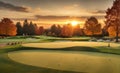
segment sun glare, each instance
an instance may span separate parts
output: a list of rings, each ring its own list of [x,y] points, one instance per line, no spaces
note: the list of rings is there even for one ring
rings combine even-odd
[[[77,21],[73,21],[71,22],[72,26],[74,26],[78,25],[78,22]]]

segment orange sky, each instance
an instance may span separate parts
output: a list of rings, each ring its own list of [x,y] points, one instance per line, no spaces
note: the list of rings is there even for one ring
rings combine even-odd
[[[28,19],[29,21],[33,21],[35,23],[39,25],[48,26],[52,24],[64,24],[69,21],[79,21],[77,22],[81,24],[81,27],[88,17],[89,18],[91,16],[95,16],[103,26],[104,24],[104,20],[105,12],[107,9],[107,8],[111,7],[114,0],[0,0],[0,19],[2,19],[4,17],[10,18],[16,23],[18,21],[23,21],[24,19]]]

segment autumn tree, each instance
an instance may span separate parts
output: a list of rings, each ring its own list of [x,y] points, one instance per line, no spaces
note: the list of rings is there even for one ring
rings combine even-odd
[[[64,25],[61,31],[61,36],[64,37],[72,37],[73,35],[73,28],[71,24],[66,24],[68,25]]]
[[[120,37],[120,0],[115,0],[112,7],[107,9],[105,18],[106,18],[105,24],[106,23],[105,29],[109,32],[109,36],[115,37],[116,38],[116,42],[118,42],[118,37]]]
[[[23,28],[20,22],[18,22],[16,23],[17,31],[17,35],[23,35]]]
[[[59,36],[60,36],[62,28],[60,25],[57,25],[56,35]]]
[[[94,36],[103,34],[102,33],[101,24],[99,24],[97,19],[95,17],[92,17],[88,18],[84,25],[84,29],[83,27],[85,35]]]
[[[74,36],[78,36],[83,35],[83,33],[81,29],[79,24],[77,25],[73,28],[73,34]]]
[[[39,35],[43,35],[45,30],[44,31],[44,27],[42,26],[40,26],[38,32],[39,30]]]
[[[15,25],[12,20],[11,20],[8,18],[3,18],[0,23],[0,35],[5,36],[12,36],[16,35],[16,31],[17,29]]]
[[[37,24],[33,24],[34,31],[34,35],[39,35],[39,26],[38,28]]]

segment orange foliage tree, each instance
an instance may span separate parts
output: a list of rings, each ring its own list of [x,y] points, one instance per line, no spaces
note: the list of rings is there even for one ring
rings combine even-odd
[[[38,30],[36,31],[38,31],[38,35],[43,35],[44,33],[44,27],[42,26],[40,26]]]
[[[71,24],[67,24],[69,25],[64,25],[61,31],[61,36],[64,37],[72,37],[73,33],[73,28]]]
[[[118,37],[120,37],[120,0],[115,0],[112,7],[107,9],[105,18],[106,18],[105,24],[106,23],[105,29],[108,31],[109,35],[109,36],[116,37],[116,42],[118,42]]]
[[[81,29],[79,24],[74,27],[73,28],[73,36],[79,36],[83,35],[82,29]]]
[[[1,20],[0,25],[0,35],[3,36],[13,36],[17,34],[16,31],[17,29],[13,22],[13,21],[8,18],[5,18]]]
[[[85,22],[84,27],[84,29],[83,27],[85,35],[93,36],[96,35],[101,35],[102,33],[101,24],[99,24],[97,19],[95,17],[91,17]]]

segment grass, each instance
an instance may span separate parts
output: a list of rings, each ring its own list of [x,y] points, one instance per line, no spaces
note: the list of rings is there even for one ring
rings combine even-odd
[[[50,42],[55,41],[87,41],[91,38],[87,37],[79,37],[65,38],[54,37],[46,36],[30,36],[26,37],[22,36],[12,36],[14,37],[9,37],[2,39],[0,39],[0,43],[4,43],[13,42],[19,42],[32,43],[41,42],[42,40],[42,42],[46,41]]]
[[[79,52],[80,51],[91,52],[104,53],[113,54],[120,55],[120,49],[117,48],[120,48],[120,47],[116,47],[116,49],[111,47],[83,47],[75,46],[77,47],[72,47],[57,49],[47,49],[39,48],[25,47],[18,45],[16,46],[12,46],[4,47],[4,49],[0,49],[0,73],[78,73],[76,72],[68,71],[64,71],[52,69],[46,68],[36,67],[28,65],[21,64],[13,61],[10,59],[9,58],[7,54],[7,53],[15,51],[26,50],[46,50],[50,51],[48,50],[57,51],[65,51],[69,52],[71,51],[75,51]],[[81,73],[85,73],[83,72],[78,72]]]
[[[53,48],[51,49],[56,49],[59,48],[57,49],[62,48],[71,47],[78,46],[91,47],[93,47],[106,46],[107,48],[108,44],[109,43],[103,42],[76,42],[68,41],[70,42],[66,41],[68,42],[62,41],[57,41],[55,42],[51,42],[37,43],[30,43],[22,44],[22,46],[29,47],[43,48],[44,48],[48,49],[46,48],[50,49]],[[111,42],[111,47],[112,47],[115,48],[113,47],[118,47],[119,45],[120,44],[112,43]]]
[[[34,48],[26,47],[22,47],[24,48],[23,50],[25,51],[19,51],[11,53],[8,54],[9,57],[13,60],[17,62],[29,65],[31,65],[39,67],[44,67],[56,69],[62,70],[75,71],[79,72],[94,73],[118,73],[120,72],[119,69],[120,65],[119,60],[120,62],[120,56],[118,54],[120,53],[120,49],[119,52],[118,51],[116,56],[113,52],[111,53],[112,50],[108,51],[109,50],[103,50],[105,49],[109,49],[111,48],[104,47],[104,49],[98,49],[101,47],[85,47],[79,46],[81,47],[77,46],[79,47],[73,47],[63,48],[57,49],[59,48],[53,49],[48,49],[50,50],[43,48],[45,49],[39,48]],[[108,52],[110,54],[107,54]],[[111,49],[113,49],[112,47]],[[116,52],[115,50],[114,52]],[[105,53],[106,51],[107,53]]]
[[[17,51],[22,49],[23,50],[27,49],[29,48],[24,48],[18,45],[18,46],[5,47],[4,49],[0,49],[0,73],[77,73],[79,72],[65,71],[52,69],[46,68],[36,67],[28,65],[21,64],[13,61],[9,58],[7,54],[8,52]],[[80,72],[78,73],[82,73],[84,72]]]
[[[21,48],[23,49],[24,48],[24,50],[29,50],[27,49],[32,50],[47,50],[60,51],[77,51],[77,52],[81,51],[88,52],[93,52],[102,53],[111,54],[120,55],[120,49],[116,49],[111,47],[81,47],[77,46],[75,47],[61,48],[57,49],[59,48],[55,49],[51,49],[43,48],[38,48],[26,47]],[[116,47],[116,48],[120,48],[120,47]]]
[[[51,49],[45,48],[40,48],[30,47],[26,47],[18,45],[16,46],[12,46],[2,47],[0,50],[0,73],[79,73],[77,72],[69,71],[65,71],[53,69],[39,67],[29,66],[31,65],[26,65],[19,63],[16,62],[10,59],[7,54],[10,52],[25,50],[45,50],[49,51],[50,50],[54,52],[55,51],[60,51],[64,52],[62,51],[70,52],[74,51],[81,52],[81,51],[86,52],[91,52],[102,53],[109,54],[120,55],[120,49],[119,49],[120,47],[107,47],[103,46],[99,47],[92,47],[78,46],[70,47],[55,49],[49,48]],[[90,39],[87,37],[82,37],[66,38],[58,38],[54,37],[38,36],[32,37],[32,39],[28,37],[23,37],[20,36],[16,37],[9,37],[4,39],[0,39],[0,43],[16,42],[20,42],[18,41],[28,43],[44,42],[60,41],[64,41],[62,40],[67,41],[87,41]],[[85,73],[83,72],[78,72],[81,73]]]
[[[91,47],[77,46],[73,47],[61,48],[55,48],[57,49],[48,48],[50,49],[46,48],[40,48],[30,47],[26,47],[18,45],[19,46],[14,46],[4,48],[6,49],[2,49],[1,48],[0,53],[6,53],[15,51],[26,50],[46,50],[59,51],[75,51],[79,52],[80,51],[89,52],[93,52],[102,53],[111,54],[120,55],[120,48],[119,50],[120,47],[103,47],[105,46],[97,47]]]

